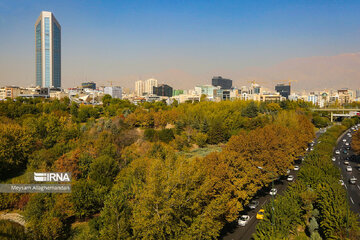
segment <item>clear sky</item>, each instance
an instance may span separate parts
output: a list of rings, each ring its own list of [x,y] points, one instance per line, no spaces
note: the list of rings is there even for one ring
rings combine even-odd
[[[185,73],[192,76],[199,76],[199,83],[214,75],[227,75],[224,77],[237,78],[230,73],[247,68],[266,68],[289,59],[317,56],[332,56],[345,53],[355,53],[360,51],[360,1],[279,1],[229,1],[196,0],[182,1],[173,0],[159,1],[124,0],[120,1],[84,1],[0,0],[0,85],[16,84],[26,86],[35,82],[34,24],[41,11],[52,11],[62,27],[62,80],[64,88],[77,85],[86,79],[104,83],[110,80],[127,87],[133,87],[134,78],[143,78],[170,70]],[[176,87],[182,87],[180,82]]]

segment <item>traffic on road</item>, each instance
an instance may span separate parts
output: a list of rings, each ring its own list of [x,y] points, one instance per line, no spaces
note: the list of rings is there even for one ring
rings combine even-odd
[[[289,169],[286,176],[283,176],[275,181],[274,182],[274,187],[269,186],[261,190],[257,196],[250,202],[244,211],[240,213],[238,220],[226,225],[222,232],[220,239],[227,240],[246,240],[250,239],[255,232],[257,223],[263,219],[264,211],[263,206],[270,201],[271,201],[271,197],[275,197],[280,194],[286,189],[289,184],[296,180],[297,173],[301,167],[301,164],[304,159],[304,156],[299,156],[294,165],[293,169]],[[306,150],[307,152],[311,152],[314,148],[318,142],[318,138],[322,133],[326,132],[326,127],[316,133],[316,138],[311,142]]]
[[[341,169],[342,179],[339,180],[339,183],[345,187],[347,192],[348,200],[350,204],[350,209],[356,213],[360,216],[360,163],[351,148],[352,135],[360,129],[360,124],[359,124],[349,129],[338,139],[337,144],[334,150],[333,163]]]

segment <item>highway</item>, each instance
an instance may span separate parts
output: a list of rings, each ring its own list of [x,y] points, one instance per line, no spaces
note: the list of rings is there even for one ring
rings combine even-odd
[[[356,158],[356,156],[350,148],[350,150],[346,149],[346,143],[351,144],[352,137],[348,137],[348,133],[354,134],[355,132],[351,130],[348,130],[338,139],[336,147],[334,150],[334,156],[336,159],[334,164],[340,168],[342,176],[344,183],[344,187],[346,188],[348,195],[348,199],[350,206],[351,210],[356,213],[360,216],[360,173],[359,169],[360,165],[359,159]],[[352,172],[348,172],[346,169],[348,165],[344,164],[344,161],[348,158],[349,160],[349,164],[352,168]],[[356,184],[351,184],[349,181],[351,177],[357,178]],[[340,154],[336,154],[336,150],[340,150]],[[343,153],[345,149],[348,153]]]
[[[271,183],[270,186],[260,190],[259,194],[253,199],[259,201],[259,205],[256,209],[252,210],[247,209],[238,215],[249,215],[251,218],[249,222],[243,227],[238,225],[237,220],[231,223],[226,225],[222,231],[219,239],[226,240],[248,240],[252,238],[252,234],[255,233],[257,223],[262,220],[256,219],[256,214],[262,207],[262,206],[271,201],[271,197],[269,194],[271,187]],[[286,181],[286,177],[283,177],[279,180],[275,181],[275,187],[278,191],[277,195],[282,193],[287,187],[291,182]],[[298,171],[292,170],[290,174],[294,176],[294,181],[296,181]],[[314,141],[314,147],[317,143],[317,140],[321,133],[322,132],[316,132],[316,138]],[[297,161],[295,164],[301,167],[301,161]]]

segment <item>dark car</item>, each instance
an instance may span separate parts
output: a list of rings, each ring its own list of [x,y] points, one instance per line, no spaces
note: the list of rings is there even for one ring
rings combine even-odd
[[[253,200],[253,202],[252,200],[248,206],[250,209],[256,209],[259,204],[259,201],[257,201]]]

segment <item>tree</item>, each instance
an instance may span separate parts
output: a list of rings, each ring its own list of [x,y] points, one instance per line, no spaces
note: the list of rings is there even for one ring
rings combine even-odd
[[[254,101],[251,101],[242,111],[242,115],[246,117],[253,118],[257,116],[258,115],[259,109],[257,105]]]
[[[89,177],[98,183],[102,185],[110,188],[115,177],[118,173],[119,171],[119,165],[117,161],[111,157],[106,155],[103,155],[93,160],[91,164],[90,163],[90,168]]]
[[[103,194],[99,195],[99,190],[101,190],[101,187],[97,185],[94,181],[86,179],[81,179],[74,183],[72,187],[71,197],[71,201],[74,207],[75,215],[80,218],[87,217],[99,211],[102,206]]]
[[[14,172],[12,171],[18,170],[26,166],[27,161],[29,156],[33,150],[34,139],[28,132],[25,128],[21,127],[20,125],[11,123],[7,124],[0,123],[0,179],[3,180],[10,176]]]
[[[353,134],[352,138],[351,147],[356,154],[359,155],[360,155],[360,131],[358,131],[354,134]]]
[[[102,99],[103,105],[104,107],[109,105],[112,99],[111,95],[107,94],[105,94]]]
[[[200,132],[196,134],[195,137],[195,143],[201,148],[205,147],[206,145],[207,139],[207,135],[203,133]]]

